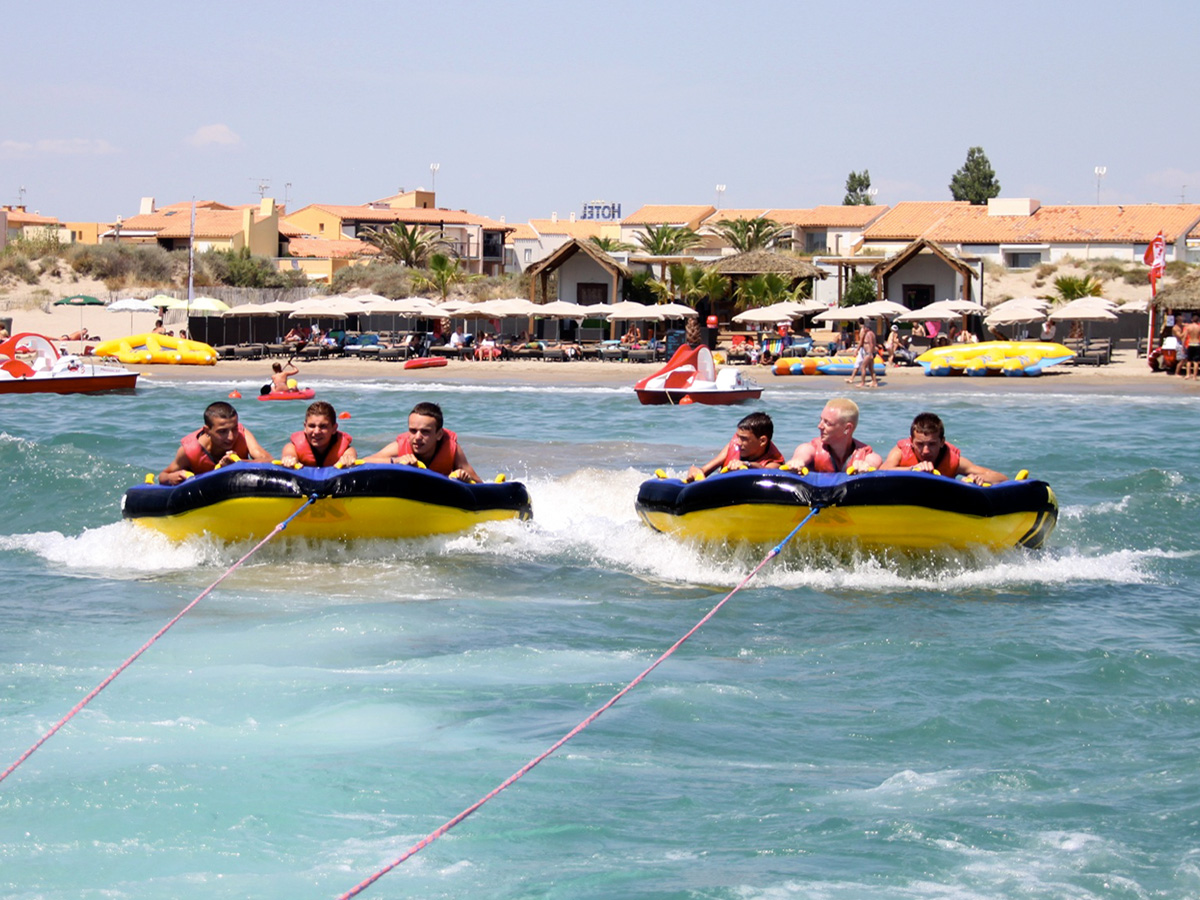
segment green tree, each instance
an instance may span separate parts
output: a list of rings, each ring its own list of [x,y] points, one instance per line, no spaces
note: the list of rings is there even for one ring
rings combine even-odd
[[[1001,186],[995,177],[995,173],[982,147],[970,147],[964,165],[954,173],[949,186],[953,199],[957,201],[968,201],[974,205],[981,205],[1000,194]]]
[[[720,220],[712,226],[712,231],[739,253],[771,247],[784,230],[784,226],[769,218],[751,218],[753,219]]]
[[[589,238],[589,242],[605,253],[627,252],[637,249],[634,245],[628,243],[612,237],[603,237],[593,236]]]
[[[1054,283],[1055,291],[1059,298],[1064,301],[1071,301],[1089,296],[1099,297],[1103,295],[1102,283],[1091,275],[1081,277],[1077,276],[1064,275],[1055,279]]]
[[[416,224],[410,228],[401,222],[396,222],[390,227],[375,231],[369,231],[360,235],[361,240],[378,248],[382,257],[387,261],[401,264],[413,268],[419,268],[424,266],[432,254],[444,248],[445,243],[440,234],[424,229]]]
[[[876,282],[871,276],[864,273],[855,273],[850,279],[843,294],[841,306],[858,306],[877,300],[876,289]]]
[[[865,169],[860,173],[852,170],[848,175],[845,187],[846,193],[843,200],[843,205],[874,205],[874,201],[870,192],[871,184],[869,170]]]
[[[705,271],[698,284],[703,296],[708,298],[711,304],[715,305],[728,295],[730,288],[730,277],[710,268]]]
[[[623,280],[622,291],[622,299],[629,301],[650,304],[657,301],[657,294],[653,286],[656,282],[651,271],[642,270],[633,273],[631,277]]]
[[[739,309],[748,309],[771,305],[789,298],[790,290],[790,281],[779,273],[770,272],[758,274],[741,281],[735,293]]]
[[[477,280],[480,276],[470,275],[462,270],[459,260],[440,253],[434,253],[430,258],[427,273],[414,275],[414,283],[419,289],[436,291],[443,302],[447,298],[455,284]]]

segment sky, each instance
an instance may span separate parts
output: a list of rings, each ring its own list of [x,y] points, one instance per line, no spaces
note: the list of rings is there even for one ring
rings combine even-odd
[[[417,187],[436,188],[438,205],[516,222],[578,212],[589,201],[615,202],[626,216],[645,204],[720,204],[722,208],[801,208],[842,202],[848,173],[868,169],[878,204],[951,199],[947,185],[973,145],[983,147],[1006,197],[1034,197],[1046,204],[1200,203],[1200,116],[1196,108],[1200,3],[1143,4],[1064,0],[857,2],[509,2],[244,2],[95,4],[68,0],[54,5],[5,4],[5,64],[0,72],[0,201],[70,221],[111,221],[136,214],[143,196],[162,205],[194,199],[240,204],[271,195],[294,211],[310,203],[359,204]]]

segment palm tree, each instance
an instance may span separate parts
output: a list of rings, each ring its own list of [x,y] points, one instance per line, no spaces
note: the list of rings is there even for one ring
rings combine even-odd
[[[1061,300],[1070,301],[1089,296],[1103,297],[1103,290],[1102,283],[1091,275],[1079,276],[1064,275],[1056,278],[1054,282],[1055,290]]]
[[[593,236],[589,238],[589,242],[605,253],[627,252],[637,249],[634,245],[624,242],[617,238]]]
[[[645,226],[645,233],[635,234],[635,239],[644,251],[650,255],[661,257],[679,255],[699,243],[702,237],[688,227],[676,227],[669,224]],[[665,262],[660,265],[660,280],[666,280],[666,266]]]
[[[769,248],[784,231],[784,226],[770,218],[753,218],[732,220],[724,219],[719,221],[712,226],[712,231],[739,253]]]
[[[706,270],[698,283],[703,296],[707,297],[713,305],[717,304],[729,293],[730,285],[730,278],[710,268]]]
[[[704,295],[704,291],[701,285],[706,273],[702,267],[692,266],[677,263],[671,265],[669,270],[672,287],[684,304],[693,305],[695,300]]]
[[[783,275],[771,272],[756,275],[741,282],[736,292],[739,309],[746,309],[766,306],[791,298],[790,283]]]
[[[413,279],[416,286],[420,289],[431,289],[437,291],[442,301],[447,299],[453,286],[461,282],[475,281],[482,276],[470,275],[461,270],[459,261],[441,253],[434,253],[429,259],[428,274],[415,274]]]
[[[378,248],[385,259],[413,268],[423,267],[431,254],[445,246],[445,242],[441,235],[414,225],[410,228],[401,222],[396,222],[389,228],[385,228],[378,231],[369,231],[361,235],[361,240]]]

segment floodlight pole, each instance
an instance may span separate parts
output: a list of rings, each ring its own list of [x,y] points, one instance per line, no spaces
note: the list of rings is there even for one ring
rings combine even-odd
[[[431,182],[431,192],[436,193],[436,175],[440,167],[440,163],[435,162],[430,164]]]
[[[718,184],[715,186],[716,196],[716,208],[719,210],[721,206],[723,195],[726,189],[726,184]]]
[[[1106,175],[1107,169],[1105,166],[1097,166],[1094,170],[1097,179],[1096,198],[1096,204],[1099,205],[1100,199],[1101,180]]]

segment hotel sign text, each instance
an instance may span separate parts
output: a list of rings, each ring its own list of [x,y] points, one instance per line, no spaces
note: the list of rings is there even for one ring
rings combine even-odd
[[[599,220],[612,221],[621,219],[621,207],[620,203],[594,201],[589,203],[585,202],[582,206],[581,220]]]

